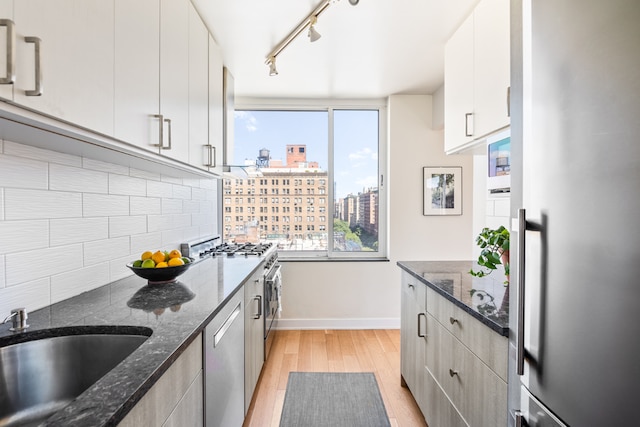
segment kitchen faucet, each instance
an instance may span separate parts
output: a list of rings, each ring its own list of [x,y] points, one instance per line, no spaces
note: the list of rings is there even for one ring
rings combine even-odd
[[[8,330],[15,332],[23,331],[30,326],[26,323],[28,317],[27,312],[25,308],[17,308],[12,310],[11,309],[11,314],[7,317],[6,317],[2,323],[7,323],[11,318],[12,322],[12,327]]]

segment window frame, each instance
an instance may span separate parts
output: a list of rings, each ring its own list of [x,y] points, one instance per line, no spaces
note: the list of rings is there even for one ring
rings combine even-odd
[[[377,252],[360,251],[356,252],[344,251],[335,251],[333,239],[328,239],[328,249],[320,251],[279,251],[279,259],[286,261],[340,261],[357,261],[361,260],[380,261],[388,261],[389,257],[388,246],[388,170],[388,160],[387,103],[385,99],[358,100],[328,100],[306,99],[282,100],[236,97],[235,104],[235,110],[258,111],[324,111],[328,113],[328,152],[327,179],[329,183],[335,182],[334,159],[334,110],[378,110],[378,248]],[[324,194],[327,200],[325,204],[327,216],[333,219],[335,210],[334,185],[327,185]],[[327,232],[329,236],[333,235],[333,221],[328,221]],[[306,230],[300,230],[303,235]]]

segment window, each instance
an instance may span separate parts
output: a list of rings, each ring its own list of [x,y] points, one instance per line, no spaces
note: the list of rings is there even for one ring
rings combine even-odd
[[[383,181],[386,152],[384,106],[377,105],[360,108],[258,109],[242,109],[242,105],[236,105],[234,158],[232,163],[239,164],[258,157],[263,149],[269,150],[269,159],[259,167],[261,177],[245,181],[240,189],[232,188],[230,194],[240,194],[249,182],[256,187],[260,205],[257,221],[225,227],[224,241],[244,241],[252,239],[277,243],[282,257],[345,258],[386,258],[385,222],[386,218],[386,196]],[[283,213],[282,222],[293,223],[293,227],[279,225],[279,213]],[[278,198],[279,194],[295,196]]]

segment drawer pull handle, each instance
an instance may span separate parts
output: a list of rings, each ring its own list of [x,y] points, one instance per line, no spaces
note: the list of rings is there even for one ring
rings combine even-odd
[[[8,19],[0,19],[0,27],[6,27],[7,38],[6,43],[6,76],[0,79],[0,84],[11,84],[15,83],[15,26],[13,21]]]
[[[32,90],[25,90],[25,96],[42,96],[42,84],[43,80],[41,62],[41,39],[37,37],[30,36],[26,36],[24,39],[26,43],[34,43],[35,67],[35,88]]]
[[[418,313],[417,318],[417,333],[418,337],[422,338],[426,338],[427,335],[426,334],[421,332],[421,326],[420,317],[423,315],[426,321],[426,314],[424,313]]]
[[[458,376],[458,371],[454,371],[453,369],[449,369],[449,374],[451,377]]]
[[[452,325],[456,323],[460,324],[459,320],[453,317],[449,317],[451,318],[449,320]]]
[[[414,288],[414,285],[412,284],[408,284],[408,287],[412,289]]]

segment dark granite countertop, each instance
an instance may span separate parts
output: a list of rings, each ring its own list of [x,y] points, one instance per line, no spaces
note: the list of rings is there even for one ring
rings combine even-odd
[[[478,278],[469,274],[469,269],[479,270],[478,264],[472,261],[399,261],[397,265],[459,307],[493,330],[504,336],[508,336],[509,299],[508,287],[504,285],[506,278],[501,268],[482,278]]]
[[[146,280],[136,276],[131,276],[42,309],[28,313],[29,330],[22,334],[9,332],[9,324],[0,325],[0,346],[35,337],[45,337],[57,334],[49,328],[65,328],[64,334],[91,333],[104,333],[137,330],[142,332],[152,330],[151,336],[127,358],[63,409],[56,413],[43,424],[49,426],[112,426],[117,425],[207,325],[247,278],[258,268],[262,260],[255,257],[216,257],[193,264],[173,285],[148,285]]]

